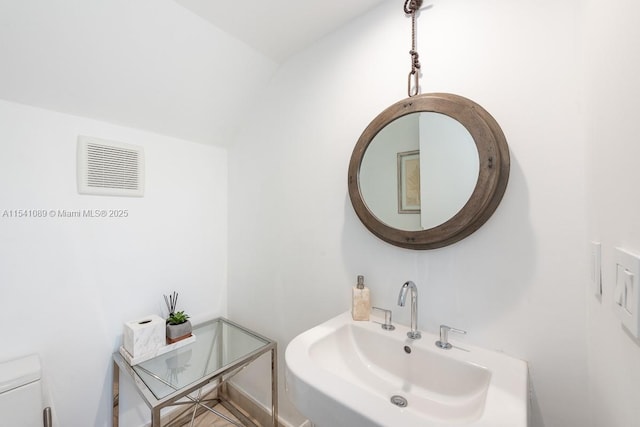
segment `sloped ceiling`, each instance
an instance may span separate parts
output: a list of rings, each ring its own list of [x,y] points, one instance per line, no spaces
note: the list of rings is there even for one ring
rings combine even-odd
[[[266,84],[279,65],[295,52],[375,6],[384,0],[311,0],[299,1],[285,0],[228,2],[202,0],[0,0],[0,98],[11,101],[143,129],[197,142],[225,145],[235,127],[242,119],[243,106],[253,94]]]
[[[385,0],[268,0],[221,1],[201,0],[174,0],[177,2],[260,52],[278,62],[285,61],[289,56],[379,4]]]

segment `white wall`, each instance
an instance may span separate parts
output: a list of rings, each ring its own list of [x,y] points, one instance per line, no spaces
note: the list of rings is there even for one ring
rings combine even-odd
[[[637,18],[640,14],[640,6],[637,2],[621,0],[608,1],[592,0],[587,2],[585,29],[586,60],[584,69],[588,78],[586,82],[589,162],[589,239],[602,241],[603,296],[601,300],[589,295],[587,300],[588,316],[590,413],[594,427],[622,427],[638,425],[640,417],[640,343],[623,330],[613,311],[613,294],[615,278],[613,251],[616,246],[640,255],[640,201],[638,194],[640,147],[638,143],[638,112],[637,101],[640,96],[640,51],[637,43],[640,38],[640,29],[637,24]]]
[[[179,308],[187,310],[196,320],[226,313],[227,223],[227,162],[225,150],[82,118],[0,101],[0,275],[3,327],[0,361],[35,352],[41,355],[45,378],[56,416],[56,426],[110,426],[112,354],[120,346],[123,322],[154,313],[163,315],[164,295],[176,290],[180,293]],[[76,190],[76,138],[80,134],[119,141],[144,147],[146,156],[146,195],[142,198],[107,197],[79,195]],[[99,209],[128,210],[128,218],[11,218],[6,215],[7,210],[54,210]],[[122,426],[140,426],[148,413],[126,382],[122,391]]]
[[[243,121],[242,113],[246,100],[268,80],[276,66],[275,62],[219,28],[215,27],[174,0],[110,0],[104,1],[68,0],[0,1],[0,56],[3,62],[0,72],[0,98],[11,101],[143,129],[151,129],[158,133],[192,141],[222,145],[228,143],[229,135]]]
[[[409,311],[394,305],[402,282],[411,279],[420,287],[420,328],[434,332],[442,322],[469,331],[464,341],[499,350],[529,361],[533,391],[532,427],[588,427],[585,288],[587,279],[586,238],[585,148],[580,99],[579,1],[437,0],[419,18],[418,44],[423,67],[422,92],[450,92],[466,96],[486,108],[502,126],[511,149],[511,176],[504,199],[492,218],[472,236],[448,248],[419,252],[396,248],[375,238],[357,220],[347,195],[347,169],[352,147],[370,120],[389,105],[406,96],[406,76],[409,71],[410,23],[397,2],[388,2],[285,63],[256,105],[229,154],[230,185],[229,312],[231,317],[279,341],[281,357],[289,341],[299,333],[350,307],[350,289],[359,273],[365,275],[375,305],[393,309],[396,321],[408,324]],[[281,385],[281,416],[295,424],[303,421],[289,402]],[[260,398],[267,393],[246,377],[243,385]]]

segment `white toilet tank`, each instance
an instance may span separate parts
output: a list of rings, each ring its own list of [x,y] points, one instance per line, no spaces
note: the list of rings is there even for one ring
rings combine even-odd
[[[16,427],[43,427],[43,408],[41,384],[41,367],[38,355],[32,355],[0,363],[0,425]]]

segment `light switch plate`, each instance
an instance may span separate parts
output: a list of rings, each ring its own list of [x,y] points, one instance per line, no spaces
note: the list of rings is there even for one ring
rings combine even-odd
[[[640,257],[636,255],[619,248],[615,248],[614,252],[615,270],[615,277],[616,277],[613,296],[614,310],[621,321],[623,326],[636,338],[640,338]]]
[[[592,241],[590,246],[591,258],[591,269],[590,273],[591,281],[591,289],[593,293],[596,297],[602,297],[602,284],[601,261],[601,242]]]

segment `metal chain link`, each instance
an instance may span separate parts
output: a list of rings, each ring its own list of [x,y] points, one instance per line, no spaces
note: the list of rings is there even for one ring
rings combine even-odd
[[[411,15],[412,21],[412,38],[410,54],[411,58],[411,70],[408,76],[408,97],[416,96],[419,92],[419,87],[420,67],[419,56],[416,45],[416,15],[422,4],[423,0],[406,0],[404,4],[404,12],[409,15]]]

